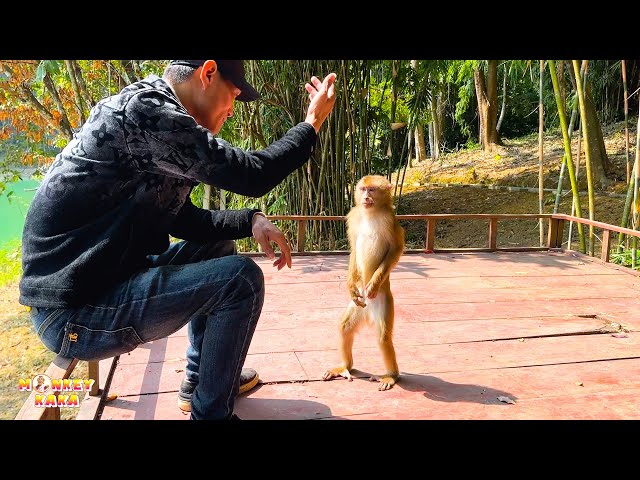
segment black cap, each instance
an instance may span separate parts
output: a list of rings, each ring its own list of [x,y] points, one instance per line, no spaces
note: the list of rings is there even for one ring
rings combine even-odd
[[[241,92],[236,99],[240,101],[246,102],[255,100],[259,98],[260,94],[246,81],[245,77],[244,60],[215,60],[221,75],[226,79],[232,82]],[[169,65],[183,65],[197,68],[203,65],[206,60],[171,60]]]

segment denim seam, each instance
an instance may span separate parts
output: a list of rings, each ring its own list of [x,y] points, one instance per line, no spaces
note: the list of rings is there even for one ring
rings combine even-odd
[[[99,332],[113,334],[123,331],[131,331],[135,335],[135,339],[141,344],[144,343],[140,338],[136,331],[132,326],[128,326],[114,330],[106,330],[90,328],[85,326],[69,322],[68,325],[84,329],[90,331],[95,332]]]
[[[254,319],[255,315],[256,301],[257,295],[254,289],[252,282],[249,281],[243,276],[238,273],[236,276],[242,278],[249,286],[251,288],[253,301],[252,306],[250,319]],[[227,411],[231,410],[231,404],[234,400],[238,392],[232,391],[227,399],[226,404]],[[238,362],[235,369],[234,378],[238,378],[241,372],[243,365]],[[244,337],[241,351],[245,351],[245,348],[247,343],[248,329],[247,329]]]
[[[49,326],[58,318],[61,316],[65,309],[57,309],[49,314],[49,315],[40,326],[37,332],[37,336],[41,337]]]

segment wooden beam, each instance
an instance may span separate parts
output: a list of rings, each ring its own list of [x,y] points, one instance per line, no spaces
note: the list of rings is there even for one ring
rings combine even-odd
[[[607,229],[606,228],[603,232],[602,247],[601,256],[601,260],[605,262],[609,262],[610,241],[610,237],[611,231]]]
[[[490,218],[489,225],[489,249],[493,251],[494,250],[496,249],[497,243],[497,227],[498,219],[494,217]]]
[[[433,252],[435,240],[436,220],[435,218],[428,218],[427,220],[425,249],[429,252]]]
[[[297,220],[298,227],[297,242],[297,252],[300,253],[304,252],[305,237],[306,227],[306,220]]]

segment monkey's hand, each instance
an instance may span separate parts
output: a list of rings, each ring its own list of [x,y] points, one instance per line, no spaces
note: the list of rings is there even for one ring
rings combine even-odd
[[[358,306],[361,307],[365,307],[366,305],[364,302],[364,296],[356,286],[355,288],[351,289],[350,292],[352,301]]]
[[[377,296],[380,286],[380,282],[376,281],[373,277],[367,284],[365,290],[366,294],[366,298],[374,298]]]

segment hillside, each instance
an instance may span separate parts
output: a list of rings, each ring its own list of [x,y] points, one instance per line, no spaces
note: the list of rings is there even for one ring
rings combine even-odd
[[[447,153],[437,162],[428,159],[407,169],[398,214],[459,213],[538,213],[538,175],[539,167],[537,134],[525,138],[505,139],[493,154],[486,154],[480,149]],[[595,219],[602,222],[619,225],[622,217],[626,190],[626,162],[624,132],[624,123],[620,122],[604,128],[605,146],[613,168],[607,173],[610,183],[605,190],[597,192],[595,202]],[[483,247],[487,237],[487,222],[461,220],[439,222],[436,231],[436,247]],[[543,143],[544,157],[543,168],[544,188],[553,190],[544,192],[544,213],[552,213],[562,157],[564,150],[561,135],[545,134]],[[536,221],[521,221],[499,222],[498,246],[535,246],[539,240],[539,228]],[[424,246],[424,222],[406,223],[408,245],[418,247]],[[584,155],[578,173],[582,216],[589,218]],[[566,191],[561,197],[558,212],[571,214],[572,194]],[[630,160],[635,160],[636,119],[629,124]],[[563,189],[570,190],[569,174],[565,170]],[[531,187],[534,191],[520,191],[516,188],[507,191],[507,187]],[[575,134],[572,147],[575,156],[577,141]]]

